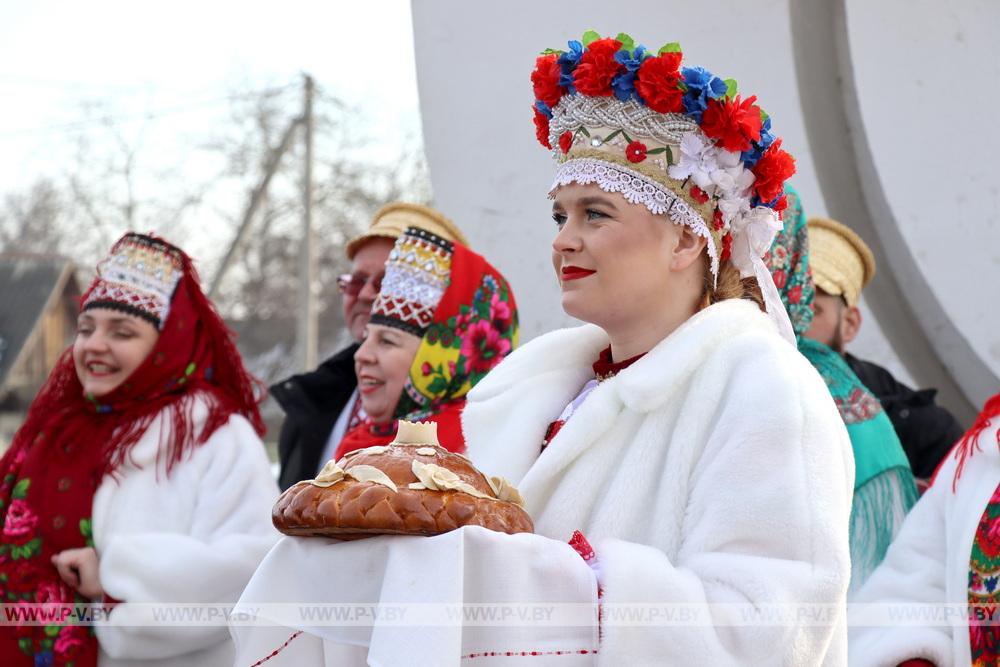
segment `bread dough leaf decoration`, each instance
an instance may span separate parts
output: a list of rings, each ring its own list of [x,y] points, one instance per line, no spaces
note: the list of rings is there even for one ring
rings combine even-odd
[[[429,456],[433,456],[437,454],[436,450],[432,447],[421,447],[416,450],[416,454],[420,455]]]
[[[360,482],[371,482],[381,484],[391,489],[395,492],[399,491],[396,485],[382,470],[370,465],[355,465],[343,472],[345,475],[354,479]]]
[[[478,498],[491,498],[486,494],[481,492],[463,480],[454,472],[444,467],[429,463],[424,463],[414,459],[411,465],[412,472],[418,478],[419,482],[410,484],[409,488],[417,490],[421,489],[438,490],[436,491],[454,490],[463,492]]]
[[[312,485],[325,488],[331,486],[344,478],[345,474],[344,470],[339,466],[337,462],[331,460],[326,463],[317,476],[313,479],[307,481]]]
[[[523,508],[525,504],[523,498],[518,491],[516,487],[503,477],[497,476],[487,478],[488,483],[496,496],[499,500],[512,503]]]

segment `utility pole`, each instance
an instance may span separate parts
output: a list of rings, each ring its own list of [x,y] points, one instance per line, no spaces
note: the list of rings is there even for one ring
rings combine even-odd
[[[304,89],[303,112],[300,120],[304,129],[304,157],[302,190],[303,206],[302,233],[299,257],[299,295],[296,340],[300,368],[305,371],[315,368],[317,361],[317,309],[315,289],[316,271],[312,218],[313,189],[312,191],[313,133],[314,122],[313,113],[314,81],[311,76],[304,74]]]

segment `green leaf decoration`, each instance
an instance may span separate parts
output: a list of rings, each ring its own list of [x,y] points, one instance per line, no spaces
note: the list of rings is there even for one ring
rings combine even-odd
[[[30,655],[34,654],[32,643],[32,639],[29,637],[23,637],[18,640],[18,645],[21,651]]]
[[[727,86],[726,97],[728,98],[732,98],[736,96],[738,87],[736,79],[725,79],[724,82]]]
[[[16,484],[12,492],[12,498],[17,499],[25,499],[30,483],[30,478],[24,478]]]
[[[762,108],[761,111],[761,120],[762,122],[766,121],[769,117],[769,116]]]
[[[651,155],[660,154],[666,152],[668,149],[665,147],[660,147],[662,148],[657,148],[648,150],[646,154]]]
[[[666,151],[667,159],[667,163],[669,167],[675,164],[673,156],[672,151],[669,147],[665,147]]]
[[[541,52],[541,55],[551,55],[553,54],[558,55],[562,55],[563,51],[561,50],[548,48]]]
[[[48,625],[44,627],[44,632],[47,637],[56,637],[59,633],[62,627],[58,625]]]
[[[614,38],[621,43],[623,49],[631,53],[635,47],[635,43],[632,37],[625,33],[620,33]]]
[[[633,140],[623,129],[621,133],[623,137],[627,142],[632,143]]]
[[[589,132],[586,127],[582,126],[581,126],[578,131],[588,138],[591,136]]]
[[[681,52],[681,48],[680,44],[676,42],[672,42],[664,45],[658,50],[658,55],[662,55],[666,53],[674,53]]]
[[[448,385],[446,381],[441,376],[437,376],[428,386],[428,391],[436,394],[442,392],[446,389]]]
[[[617,129],[606,136],[602,141],[606,143],[611,141],[617,136],[622,133],[622,129]]]
[[[581,41],[584,47],[588,47],[592,43],[597,40],[601,39],[600,34],[593,30],[587,30],[583,35]]]

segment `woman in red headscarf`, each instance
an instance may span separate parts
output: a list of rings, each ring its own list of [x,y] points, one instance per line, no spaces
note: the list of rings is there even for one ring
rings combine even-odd
[[[246,372],[227,327],[202,291],[189,256],[159,238],[129,233],[115,244],[82,301],[75,344],[66,351],[30,408],[26,419],[0,463],[0,512],[4,516],[0,543],[0,593],[4,602],[26,611],[0,630],[0,665],[218,665],[232,659],[226,627],[159,628],[131,604],[115,604],[110,625],[87,627],[66,616],[79,602],[222,603],[234,601],[276,536],[267,517],[277,492],[259,436],[264,429],[258,408],[257,381]]]
[[[517,346],[518,322],[516,302],[507,281],[486,259],[461,244],[448,241],[420,228],[409,228],[397,241],[387,263],[385,276],[360,348],[355,352],[355,367],[364,419],[347,433],[335,452],[335,460],[352,450],[391,443],[399,419],[437,422],[440,442],[451,451],[465,452],[460,416],[468,391]]]

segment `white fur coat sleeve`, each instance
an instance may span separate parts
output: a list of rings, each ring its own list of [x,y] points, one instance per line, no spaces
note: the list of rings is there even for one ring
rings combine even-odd
[[[606,622],[602,629],[599,663],[610,665],[789,665],[844,664],[846,660],[845,596],[849,578],[848,533],[853,462],[848,436],[826,386],[809,363],[776,335],[764,315],[737,302],[704,310],[632,366],[596,388],[539,457],[538,448],[549,394],[566,394],[562,384],[579,380],[606,341],[591,327],[553,333],[516,351],[473,391],[463,420],[473,460],[486,472],[500,471],[518,482],[540,534],[564,541],[577,528],[596,546],[606,606],[655,605],[664,610],[675,605],[743,605],[745,609],[792,610],[792,619],[782,626],[773,619],[724,625],[702,616],[702,622],[685,626]],[[798,606],[813,603],[832,611],[817,624],[796,616]],[[538,459],[523,467],[531,450]]]
[[[168,477],[155,461],[162,421],[157,419],[133,450],[135,464],[122,467],[119,481],[107,477],[95,494],[93,519],[95,543],[100,562],[100,578],[107,595],[127,603],[234,603],[259,563],[278,537],[270,522],[270,510],[278,491],[261,441],[245,418],[235,415],[187,458],[175,466]],[[191,654],[228,642],[226,626],[178,628],[152,622],[148,613],[138,611],[125,604],[114,609],[110,625],[97,629],[102,652],[113,659],[161,659]],[[200,664],[194,657],[173,664]],[[204,416],[203,405],[195,409],[196,419]]]

